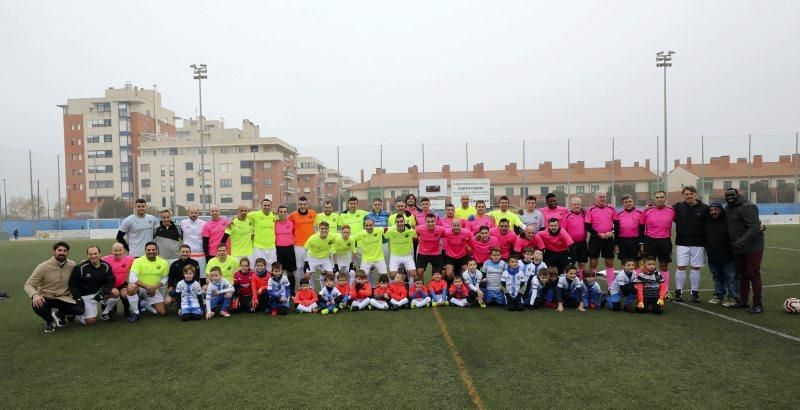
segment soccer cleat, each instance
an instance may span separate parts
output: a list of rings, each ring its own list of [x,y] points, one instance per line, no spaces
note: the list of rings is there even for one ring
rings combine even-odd
[[[723,301],[716,295],[715,295],[707,302],[710,304],[719,304]]]
[[[56,326],[54,322],[49,322],[51,323],[46,323],[45,326],[44,332],[47,333],[51,333],[55,331],[56,330]]]
[[[220,312],[221,316],[226,317],[231,317],[231,315],[228,311],[224,310],[223,310]]]
[[[752,314],[759,314],[763,312],[763,308],[762,305],[758,304],[754,304],[752,308],[750,309],[749,313]]]
[[[103,314],[99,317],[104,321],[109,322],[113,321],[113,317],[108,314]]]
[[[132,323],[138,321],[140,318],[140,314],[138,313],[134,313],[127,317],[127,320]]]
[[[701,302],[698,291],[691,291],[691,295],[690,298],[691,302],[696,303],[701,303]]]
[[[336,314],[339,310],[338,308],[334,308],[332,312],[334,314]]]
[[[411,304],[411,309],[414,309],[418,308],[417,304],[415,303],[411,303],[410,306]]]
[[[53,323],[55,327],[64,327],[66,323],[66,322],[65,318],[54,311],[54,312],[50,313],[54,321]]]
[[[673,301],[678,302],[683,302],[684,300],[682,293],[682,290],[676,289],[675,292],[675,296],[673,300]]]
[[[325,308],[327,309],[323,309],[320,313],[323,315],[327,315],[329,313],[329,309]]]
[[[438,306],[437,302],[431,302],[431,306],[433,307],[437,307]]]
[[[485,303],[481,301],[480,303],[479,301],[479,306],[482,308],[486,308],[486,304]]]
[[[450,302],[448,301],[444,301],[444,305],[447,306],[451,305],[450,304]]]

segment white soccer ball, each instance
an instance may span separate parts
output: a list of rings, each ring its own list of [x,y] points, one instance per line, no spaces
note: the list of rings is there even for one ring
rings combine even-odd
[[[784,305],[784,309],[787,313],[791,313],[796,314],[800,313],[800,299],[796,298],[789,298],[785,300]]]

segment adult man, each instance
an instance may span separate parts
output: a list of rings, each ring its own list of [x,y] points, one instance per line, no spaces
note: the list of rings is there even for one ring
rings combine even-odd
[[[424,225],[419,225],[415,228],[418,239],[418,245],[416,261],[416,277],[423,277],[429,263],[432,267],[432,272],[441,272],[444,266],[444,262],[442,254],[442,239],[446,229],[436,224],[436,217],[432,214],[427,214]]]
[[[168,273],[166,294],[165,299],[165,304],[170,307],[177,299],[179,302],[181,295],[174,299],[170,294],[170,292],[175,289],[177,284],[184,279],[183,275],[183,271],[185,267],[190,265],[194,267],[196,274],[199,272],[199,266],[198,262],[190,257],[191,253],[189,246],[185,244],[181,246],[178,259],[170,264]]]
[[[94,245],[87,248],[87,259],[81,262],[74,267],[69,279],[70,292],[75,300],[78,308],[84,312],[75,316],[78,321],[86,325],[93,325],[97,319],[97,304],[105,298],[119,298],[119,293],[114,287],[115,278],[111,268],[107,263],[101,260],[99,247]]]
[[[462,219],[469,219],[469,217],[477,213],[476,207],[470,206],[470,198],[468,194],[463,194],[460,198],[460,202],[461,206],[457,209],[455,209],[454,214],[455,218]]]
[[[469,261],[469,256],[471,252],[471,246],[473,235],[469,230],[462,228],[462,219],[454,219],[452,222],[452,228],[445,230],[444,237],[445,261],[445,279],[449,287],[454,282],[454,270],[458,269],[457,274],[460,276]]]
[[[544,219],[544,224],[545,226],[541,229],[546,229],[549,225],[549,220],[553,218],[558,219],[559,224],[563,224],[563,220],[566,215],[571,211],[564,206],[559,206],[556,194],[551,192],[545,196],[546,206],[540,209]]]
[[[121,243],[131,256],[138,257],[144,255],[144,245],[148,242],[153,240],[155,228],[158,224],[158,220],[152,215],[146,213],[147,205],[145,199],[137,199],[135,202],[135,212],[123,220],[116,236],[117,242]]]
[[[704,229],[705,249],[708,261],[708,266],[714,281],[714,295],[708,303],[716,304],[721,303],[725,307],[732,307],[738,305],[739,293],[739,286],[731,243],[723,205],[717,202],[709,205],[709,216],[706,220]]]
[[[106,301],[101,314],[101,319],[105,321],[113,321],[113,315],[116,311],[116,304],[121,298],[124,308],[124,314],[127,318],[130,314],[130,307],[127,296],[128,280],[130,270],[135,258],[126,254],[125,250],[122,244],[117,242],[112,245],[112,253],[103,257],[102,260],[110,266],[115,279],[114,288],[117,292],[119,296],[115,297],[109,297]]]
[[[445,216],[438,220],[439,225],[447,229],[452,229],[453,223],[456,220],[460,220],[462,228],[467,229],[468,223],[466,220],[457,218],[455,215],[455,208],[453,204],[447,204],[445,208]]]
[[[231,243],[231,256],[238,261],[245,257],[250,257],[253,253],[253,233],[254,221],[248,217],[248,205],[240,204],[237,210],[237,216],[231,220],[225,230],[225,236],[230,237]]]
[[[524,230],[524,235],[521,237],[516,237],[513,247],[514,251],[518,258],[521,258],[524,254],[525,250],[529,248],[544,250],[546,245],[543,241],[543,234],[536,230],[535,225],[527,225]],[[504,245],[501,243],[501,254]],[[550,266],[549,262],[547,266]],[[566,266],[565,262],[564,266]]]
[[[54,332],[56,327],[64,326],[64,316],[81,313],[72,297],[68,285],[68,280],[73,269],[76,265],[74,261],[67,258],[70,247],[66,242],[61,241],[55,243],[52,248],[52,257],[37,266],[25,283],[24,289],[31,300],[32,307],[35,313],[45,321],[45,333]],[[52,309],[57,309],[57,312],[52,314]]]
[[[416,276],[416,267],[414,259],[413,240],[418,237],[415,230],[407,227],[406,217],[403,215],[397,215],[395,219],[395,226],[388,228],[382,236],[389,241],[390,257],[389,269],[392,280],[395,277],[401,265],[408,274],[408,281]],[[413,218],[413,215],[407,218]]]
[[[624,261],[628,259],[633,259],[637,270],[642,257],[641,250],[643,242],[644,225],[641,224],[642,212],[638,210],[634,207],[634,201],[632,196],[626,194],[621,198],[623,206],[623,210],[617,213],[617,220],[614,225],[614,235],[616,239],[615,251],[620,261]]]
[[[397,200],[395,204],[395,213],[391,214],[388,219],[388,227],[390,228],[396,225],[396,218],[403,215],[406,222],[413,229],[416,225],[416,220],[410,211],[406,210],[407,205],[405,201],[401,200]]]
[[[203,229],[206,222],[199,218],[199,212],[197,206],[190,206],[188,209],[189,218],[182,220],[180,224],[183,235],[183,242],[190,247],[191,251],[190,257],[198,262],[198,275],[200,284],[204,284],[206,261],[203,244]]]
[[[606,198],[606,192],[601,191],[596,194],[595,204],[586,212],[585,223],[586,231],[592,234],[589,240],[588,246],[590,262],[590,271],[597,272],[598,262],[599,257],[603,256],[605,264],[605,274],[608,285],[614,282],[614,222],[616,219],[616,213],[614,207],[607,205]]]
[[[352,195],[348,200],[348,210],[340,215],[338,221],[341,226],[345,224],[350,226],[352,231],[352,235],[355,236],[364,230],[364,220],[367,214],[365,210],[358,209],[358,199]],[[373,201],[373,211],[375,208],[375,201]]]
[[[339,228],[338,222],[339,214],[333,211],[333,205],[331,200],[325,200],[323,204],[323,213],[318,213],[315,218],[314,223],[315,228],[318,228],[320,222],[324,221],[328,223],[330,232],[333,233],[337,232]]]
[[[212,268],[219,267],[221,271],[221,275],[231,286],[234,282],[234,274],[239,268],[238,262],[235,258],[228,256],[227,247],[226,243],[220,243],[217,247],[216,256],[208,261],[206,268],[206,275],[209,275]]]
[[[139,300],[141,296],[146,301],[145,305],[151,312],[160,315],[165,315],[167,312],[164,303],[164,296],[162,290],[167,280],[169,266],[166,260],[158,256],[158,250],[156,242],[149,242],[145,244],[145,255],[136,258],[130,270],[128,292],[128,299],[131,306],[131,315],[127,318],[130,323],[139,320]]]
[[[371,284],[375,284],[371,271],[374,268],[379,275],[387,273],[387,264],[386,264],[382,245],[383,241],[383,234],[386,228],[376,228],[372,219],[363,219],[364,229],[357,234],[352,236],[356,242],[361,255],[360,270],[364,271],[367,275]]]
[[[203,242],[204,252],[208,261],[215,256],[219,243],[227,243],[222,239],[225,235],[225,229],[229,222],[226,217],[221,217],[219,207],[216,205],[211,205],[210,210],[211,220],[207,221],[203,228]]]
[[[272,263],[278,260],[276,253],[276,220],[279,218],[271,211],[272,201],[264,198],[261,202],[261,210],[255,210],[247,213],[247,219],[253,222],[253,237],[252,264],[258,258],[262,258],[266,260],[267,269],[270,269]]]
[[[483,226],[490,228],[497,226],[495,222],[493,217],[488,215],[486,212],[486,204],[484,200],[479,200],[475,202],[476,214],[468,218],[469,225],[469,229],[473,232],[477,232]]]
[[[429,198],[423,197],[420,202],[422,209],[414,215],[416,223],[415,227],[425,226],[425,222],[428,215],[433,215],[435,219],[436,224],[439,225],[438,216],[431,211],[431,203]]]
[[[288,208],[284,205],[279,205],[277,215],[277,220],[274,224],[275,246],[277,261],[281,263],[282,269],[288,272],[289,278],[292,283],[292,290],[297,289],[293,287],[299,283],[299,279],[295,281],[295,272],[297,268],[294,250],[294,223],[288,219]],[[271,261],[266,264],[268,270],[271,270]],[[250,262],[255,264],[256,257],[254,253],[254,259]]]
[[[510,225],[508,220],[504,218],[499,220],[498,228],[491,228],[489,232],[491,236],[496,238],[500,247],[501,253],[501,259],[507,260],[511,253],[515,245],[518,238],[517,234],[510,230]]]
[[[542,212],[536,208],[536,197],[532,195],[528,195],[525,200],[525,205],[524,209],[520,211],[520,217],[522,222],[525,227],[529,226],[533,226],[536,231],[543,230],[545,227],[544,216]]]
[[[666,205],[666,195],[665,191],[656,191],[654,195],[654,206],[644,210],[640,223],[644,225],[644,241],[643,252],[644,256],[650,256],[657,259],[659,263],[659,270],[664,280],[665,284],[669,290],[669,270],[668,266],[671,261],[672,247],[671,237],[672,225],[675,215],[674,209]]]
[[[700,303],[699,291],[700,279],[700,270],[705,263],[704,236],[704,226],[709,214],[708,206],[697,199],[697,189],[692,186],[686,186],[681,190],[685,201],[674,204],[676,238],[675,238],[677,266],[675,277],[676,285],[675,301],[683,301],[682,292],[686,276],[686,268],[691,267],[690,278],[691,302]]]
[[[327,222],[324,221],[319,224],[319,232],[311,235],[304,243],[304,248],[307,254],[303,256],[307,258],[308,269],[302,273],[306,275],[319,271],[319,275],[320,291],[325,285],[325,276],[333,271],[333,264],[331,260],[332,250],[336,233],[330,235],[330,229]],[[313,288],[313,278],[308,278],[312,288]],[[304,276],[295,276],[302,279]]]
[[[521,233],[523,225],[518,215],[509,211],[508,210],[509,204],[509,200],[507,196],[501,196],[499,202],[499,210],[496,210],[489,212],[489,215],[494,218],[496,225],[499,226],[501,219],[507,219],[509,223],[511,228],[514,232]]]
[[[294,245],[295,257],[297,268],[295,273],[299,278],[303,275],[305,269],[310,269],[307,262],[307,252],[305,246],[306,241],[314,234],[314,223],[316,216],[316,212],[309,209],[307,199],[304,195],[298,198],[298,209],[290,214],[288,219],[294,223]],[[313,289],[313,281],[311,281]]]
[[[744,199],[736,189],[730,188],[725,191],[726,209],[726,219],[733,250],[736,269],[739,279],[739,302],[736,307],[744,308],[748,307],[750,288],[752,284],[753,300],[753,305],[750,313],[757,314],[763,312],[762,301],[762,286],[760,272],[760,268],[764,247],[764,236],[759,219],[757,206]]]
[[[182,238],[182,231],[171,219],[171,213],[169,209],[163,209],[160,214],[161,218],[161,222],[155,230],[154,241],[158,246],[160,255],[170,263],[177,260]]]
[[[567,267],[575,258],[574,242],[567,232],[561,229],[560,220],[553,216],[548,222],[548,229],[539,235],[544,246],[544,260],[548,267],[554,266],[558,268],[560,273],[565,272]]]
[[[585,265],[588,261],[588,247],[586,241],[587,235],[585,225],[585,213],[582,207],[582,202],[580,198],[575,197],[570,199],[570,213],[565,216],[562,227],[570,236],[574,242],[575,256],[575,261],[577,262],[580,275],[583,277]]]

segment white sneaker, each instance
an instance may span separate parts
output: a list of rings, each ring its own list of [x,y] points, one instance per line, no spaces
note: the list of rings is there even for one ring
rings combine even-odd
[[[722,300],[716,295],[715,295],[707,302],[710,304],[718,304],[722,302]]]

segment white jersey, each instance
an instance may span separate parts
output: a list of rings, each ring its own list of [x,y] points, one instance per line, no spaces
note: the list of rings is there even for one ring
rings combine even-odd
[[[501,286],[502,274],[508,267],[507,262],[500,260],[497,264],[490,260],[488,260],[482,265],[482,270],[484,273],[487,280],[487,290],[499,291]]]
[[[175,287],[175,292],[181,294],[181,309],[200,308],[200,303],[198,298],[202,293],[202,288],[198,281],[193,281],[189,285],[185,280],[181,280]]]
[[[211,281],[208,285],[206,295],[206,300],[208,301],[212,298],[226,293],[230,293],[234,292],[234,289],[225,278],[220,278],[219,282],[215,282]],[[217,295],[214,295],[214,291],[218,292]]]
[[[183,233],[183,242],[190,247],[192,253],[203,253],[203,242],[202,231],[206,222],[198,218],[193,221],[189,218],[188,218],[181,221],[180,226]]]
[[[510,272],[511,268],[507,268],[503,273],[501,277],[501,281],[504,285],[506,290],[512,297],[516,297],[520,292],[525,283],[524,278],[524,274],[521,269],[517,268],[517,272]]]
[[[469,287],[471,291],[479,291],[480,283],[483,278],[483,273],[479,270],[472,272],[466,270],[462,275],[462,279],[464,283]]]
[[[540,296],[539,293],[542,292],[546,285],[546,282],[541,282],[538,277],[539,276],[534,276],[530,281],[528,286],[529,286],[528,290],[530,290],[530,304],[533,304],[536,298]]]
[[[341,295],[341,292],[335,287],[328,289],[327,287],[323,287],[319,292],[319,296],[327,303],[331,303],[335,302],[335,298]]]
[[[629,283],[632,283],[636,277],[636,272],[627,273],[623,270],[621,270],[616,273],[614,280],[609,287],[609,294],[612,295],[617,294],[621,292],[621,288]]]
[[[563,289],[570,293],[583,290],[584,289],[583,283],[577,276],[571,281],[566,278],[566,274],[560,274],[557,284],[557,288]]]
[[[533,212],[529,213],[523,210],[524,211],[520,214],[520,218],[524,226],[533,226],[537,232],[544,228],[544,217],[542,213],[537,208]]]
[[[532,277],[538,276],[539,272],[548,268],[548,266],[542,261],[537,264],[534,262],[528,263],[525,267],[524,274],[526,283],[529,283]]]
[[[155,234],[155,230],[159,223],[158,219],[154,216],[146,213],[143,217],[139,217],[134,214],[124,219],[120,226],[119,230],[126,234],[126,239],[129,249],[129,255],[135,257],[139,257],[144,255],[145,244],[153,240]]]
[[[584,281],[583,280],[583,285],[586,290],[587,294],[590,292],[597,294],[602,293],[599,283],[595,281],[591,286],[588,282]]]

